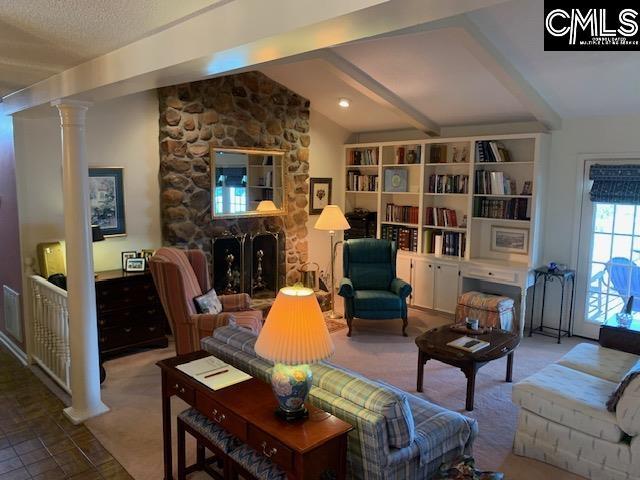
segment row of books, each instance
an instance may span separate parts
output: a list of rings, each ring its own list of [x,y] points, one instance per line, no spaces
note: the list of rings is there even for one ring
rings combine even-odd
[[[428,229],[424,231],[424,240],[425,244],[424,248],[424,252],[434,254],[438,253],[444,255],[463,257],[465,255],[466,243],[466,234],[461,232],[442,232],[435,230]]]
[[[509,152],[502,143],[494,141],[477,141],[475,146],[476,150],[476,162],[487,162],[491,163],[502,162],[510,162],[511,158]]]
[[[482,194],[505,195],[517,195],[517,190],[516,181],[511,179],[502,172],[498,171],[477,170],[475,173],[475,194]]]
[[[418,230],[414,228],[403,227],[391,225],[382,225],[381,230],[381,238],[384,239],[396,242],[398,249],[403,250],[417,252],[418,244]]]
[[[432,174],[429,178],[428,189],[426,190],[430,193],[457,193],[464,194],[468,193],[469,181],[468,175],[446,175]]]
[[[378,175],[363,175],[356,171],[351,170],[347,172],[347,189],[350,191],[377,191],[379,187]]]
[[[425,224],[430,226],[451,227],[457,227],[458,225],[456,211],[452,209],[437,207],[425,207]]]
[[[529,200],[519,198],[507,200],[499,200],[484,198],[475,199],[474,206],[474,216],[477,217],[502,219],[523,220],[529,220]]]
[[[419,206],[414,206],[398,205],[391,203],[386,204],[385,219],[387,221],[418,224],[419,219]]]
[[[348,165],[378,165],[378,148],[366,148],[357,150],[355,149],[351,150],[348,159]]]

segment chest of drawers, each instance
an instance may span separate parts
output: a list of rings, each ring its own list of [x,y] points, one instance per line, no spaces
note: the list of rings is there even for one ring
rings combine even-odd
[[[129,273],[118,270],[98,272],[95,279],[98,329],[98,340],[101,362],[135,347],[147,347],[151,346],[166,347],[168,343],[166,335],[168,331],[167,321],[150,272]]]

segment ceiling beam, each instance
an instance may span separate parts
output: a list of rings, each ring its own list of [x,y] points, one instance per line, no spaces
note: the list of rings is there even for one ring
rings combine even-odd
[[[4,98],[4,114],[10,114],[44,104],[59,98],[71,98],[96,102],[173,84],[200,80],[250,66],[306,52],[329,47],[423,23],[437,20],[499,3],[505,0],[325,0],[321,2],[293,0],[243,0],[243,2],[221,2],[212,9],[118,49],[69,69]]]
[[[493,44],[467,16],[463,14],[455,19],[466,34],[461,36],[461,40],[470,52],[533,116],[550,130],[561,129],[562,119],[545,100],[511,63]]]
[[[324,49],[318,52],[318,57],[326,61],[333,70],[336,76],[353,88],[378,104],[393,111],[411,126],[432,136],[440,136],[440,125],[429,118],[406,102],[393,92],[343,57],[331,50]]]

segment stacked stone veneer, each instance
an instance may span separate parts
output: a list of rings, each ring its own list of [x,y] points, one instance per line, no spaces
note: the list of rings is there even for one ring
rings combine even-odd
[[[248,233],[266,229],[283,229],[286,235],[285,254],[287,284],[295,283],[299,278],[298,267],[308,259],[307,221],[309,154],[309,101],[257,71],[158,89],[160,116],[160,171],[163,243],[167,245],[203,249],[210,259],[212,238],[227,231]],[[223,147],[252,147],[275,148],[284,150],[285,185],[287,214],[283,216],[225,220],[211,220],[210,149],[211,145]]]

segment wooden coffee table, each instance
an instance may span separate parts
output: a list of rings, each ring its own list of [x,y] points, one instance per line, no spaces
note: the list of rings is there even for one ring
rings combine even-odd
[[[506,331],[497,329],[485,334],[467,336],[479,339],[491,343],[488,347],[474,353],[469,352],[446,345],[450,342],[464,335],[451,330],[449,324],[428,331],[416,338],[415,342],[419,349],[417,383],[417,392],[423,392],[423,384],[424,366],[428,360],[433,359],[461,369],[467,378],[466,411],[472,411],[474,407],[475,377],[478,370],[488,362],[507,356],[506,382],[512,382],[513,352],[520,342],[519,335]]]

